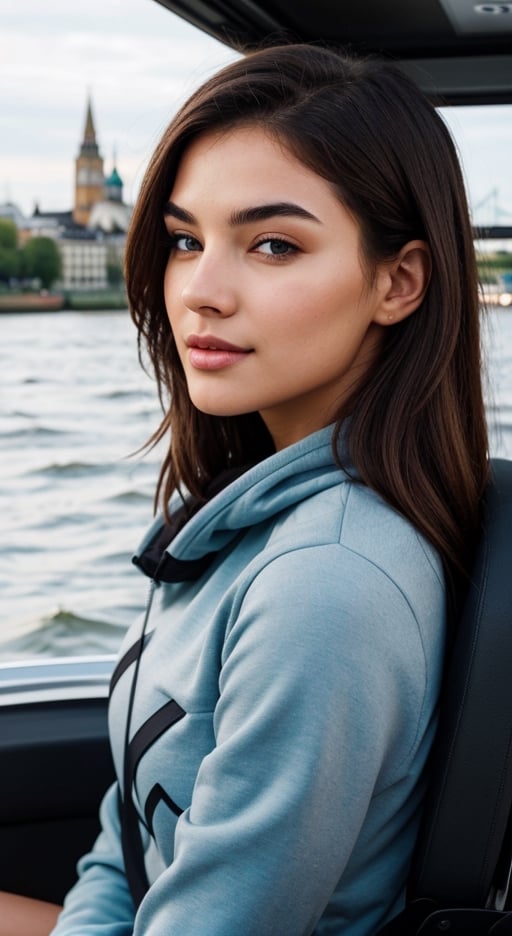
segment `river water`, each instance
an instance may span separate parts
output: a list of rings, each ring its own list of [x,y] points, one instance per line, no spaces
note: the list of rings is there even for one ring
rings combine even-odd
[[[135,330],[126,312],[0,315],[0,659],[13,659],[37,654],[52,655],[115,652],[127,625],[144,605],[148,581],[130,564],[131,555],[152,518],[152,501],[161,451],[133,455],[160,421],[154,383],[143,373],[137,358]],[[488,409],[493,454],[512,458],[512,311],[490,312],[485,341],[489,363]]]

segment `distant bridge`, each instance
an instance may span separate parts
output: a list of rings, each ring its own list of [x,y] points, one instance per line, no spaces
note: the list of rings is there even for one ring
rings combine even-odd
[[[480,218],[484,217],[491,222],[487,224],[475,223],[473,228],[475,239],[496,240],[504,240],[512,238],[512,211],[502,208],[499,203],[499,189],[493,188],[480,202],[473,206],[473,214],[475,221],[478,214]]]
[[[482,240],[501,240],[512,239],[512,225],[506,226],[492,225],[490,226],[474,226],[473,229],[475,239]]]

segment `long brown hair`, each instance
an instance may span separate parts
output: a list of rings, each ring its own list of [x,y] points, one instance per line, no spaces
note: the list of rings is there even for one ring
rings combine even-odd
[[[165,508],[173,491],[182,486],[200,498],[221,470],[257,461],[272,452],[272,442],[258,413],[225,418],[203,414],[192,405],[164,305],[163,280],[169,251],[162,211],[171,191],[180,158],[188,144],[203,132],[259,123],[281,140],[300,161],[330,183],[361,226],[362,257],[370,278],[377,262],[395,256],[408,241],[419,238],[428,243],[432,259],[431,279],[423,304],[402,322],[386,328],[381,355],[340,411],[333,444],[337,446],[342,418],[350,411],[346,434],[349,454],[363,481],[378,492],[420,530],[439,551],[449,573],[456,580],[467,571],[479,523],[479,504],[487,475],[487,433],[482,394],[477,271],[464,184],[452,139],[440,116],[414,84],[395,67],[372,59],[358,60],[318,46],[288,45],[257,51],[223,69],[195,92],[167,128],[150,162],[134,213],[126,251],[126,274],[131,313],[139,331],[139,349],[148,351],[165,414],[150,442],[169,436],[169,446],[156,491]]]

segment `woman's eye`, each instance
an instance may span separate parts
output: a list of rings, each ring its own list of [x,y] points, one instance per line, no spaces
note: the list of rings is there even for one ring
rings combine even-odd
[[[298,248],[293,244],[283,239],[275,238],[267,238],[255,245],[254,249],[263,254],[275,257],[285,257],[298,252]]]
[[[176,234],[170,234],[171,249],[186,252],[194,252],[202,250],[201,244],[197,239],[190,235]]]

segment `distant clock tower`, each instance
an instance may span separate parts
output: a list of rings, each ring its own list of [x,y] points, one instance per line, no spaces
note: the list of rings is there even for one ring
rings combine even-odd
[[[105,182],[103,168],[103,159],[99,152],[92,113],[91,101],[88,99],[84,136],[76,162],[75,179],[75,200],[73,214],[73,218],[76,223],[83,225],[87,225],[91,211],[94,205],[104,199],[104,192]]]

